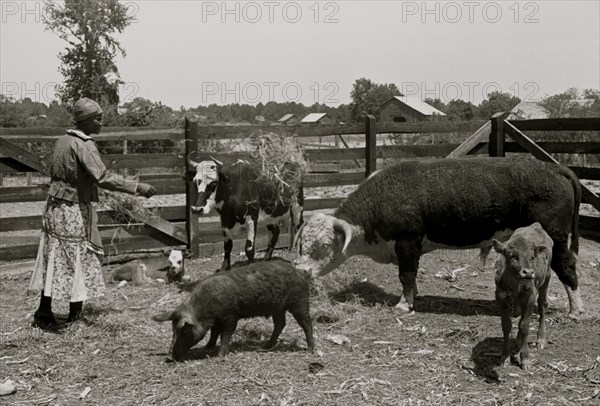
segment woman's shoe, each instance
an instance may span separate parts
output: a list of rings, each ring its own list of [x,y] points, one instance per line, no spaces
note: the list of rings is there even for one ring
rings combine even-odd
[[[43,314],[38,311],[34,312],[34,319],[32,323],[32,327],[39,328],[43,330],[47,330],[55,328],[57,325],[57,321],[54,314]]]

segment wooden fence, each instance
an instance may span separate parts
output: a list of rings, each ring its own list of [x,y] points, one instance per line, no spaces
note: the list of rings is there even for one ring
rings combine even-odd
[[[378,167],[403,159],[489,154],[498,155],[498,126],[504,131],[513,131],[509,125],[518,131],[539,130],[600,130],[600,119],[545,120],[507,121],[493,118],[489,121],[463,122],[376,123],[374,117],[368,117],[364,124],[301,126],[204,126],[192,120],[186,120],[184,129],[107,128],[95,138],[101,147],[105,141],[119,142],[124,146],[120,154],[104,154],[103,161],[112,170],[134,169],[142,171],[139,177],[141,181],[150,182],[156,187],[159,195],[186,195],[186,204],[164,205],[153,209],[154,217],[136,217],[138,223],[127,225],[116,223],[114,213],[108,210],[100,210],[99,223],[104,245],[108,255],[112,255],[175,246],[190,246],[195,255],[210,255],[221,251],[222,234],[218,218],[214,216],[200,219],[190,211],[190,205],[196,199],[196,190],[191,183],[183,181],[187,154],[196,153],[196,160],[212,156],[227,163],[249,156],[243,152],[206,151],[206,147],[228,140],[243,140],[256,131],[269,131],[296,136],[301,144],[308,144],[306,155],[313,169],[304,182],[305,189],[326,186],[356,185]],[[18,172],[45,172],[43,161],[22,147],[24,143],[50,143],[64,133],[64,129],[0,129],[0,171],[6,178]],[[33,232],[41,228],[41,215],[21,215],[17,217],[5,217],[0,213],[0,259],[5,260],[33,258],[37,251],[38,238]],[[448,143],[401,145],[381,145],[382,134],[443,134],[460,133],[468,140],[463,143]],[[45,201],[47,184],[14,187],[0,187],[0,203]],[[600,143],[539,143],[542,148],[551,153],[600,154]],[[133,141],[146,141],[171,140],[179,147],[167,152],[143,154],[127,153],[127,144]],[[344,197],[329,198],[308,198],[305,202],[305,211],[335,208]],[[598,236],[599,229],[597,217],[582,216],[582,235]],[[330,170],[320,173],[319,162],[347,162],[351,168],[334,173]],[[600,168],[573,167],[582,179],[600,180]],[[529,151],[526,143],[502,143],[506,152]],[[366,140],[359,146],[349,145],[346,140],[354,137]],[[594,203],[597,195],[587,193],[584,197],[600,210]],[[259,227],[257,239],[264,239],[267,231]],[[334,138],[346,145],[332,142],[325,146],[321,141]],[[281,235],[281,244],[285,244],[287,236]],[[323,148],[314,148],[315,143]]]

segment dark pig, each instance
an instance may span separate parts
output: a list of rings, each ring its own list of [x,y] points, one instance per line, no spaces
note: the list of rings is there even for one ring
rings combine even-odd
[[[173,311],[155,315],[153,319],[160,322],[172,320],[173,337],[167,361],[179,361],[188,350],[203,339],[210,328],[212,334],[206,348],[215,346],[219,334],[221,338],[221,347],[218,355],[225,356],[229,351],[229,344],[239,319],[261,316],[273,318],[274,328],[270,339],[266,345],[267,349],[273,348],[277,343],[278,338],[286,323],[286,311],[290,312],[306,334],[308,352],[314,352],[314,341],[309,308],[309,277],[302,272],[295,269],[291,263],[280,260],[247,264],[227,272],[220,272],[200,280],[190,294],[178,308]]]

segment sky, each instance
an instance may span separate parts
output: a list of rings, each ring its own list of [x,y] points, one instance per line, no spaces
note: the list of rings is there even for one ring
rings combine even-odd
[[[214,104],[296,101],[309,105],[318,102],[333,106],[349,102],[354,80],[364,77],[378,83],[394,83],[406,95],[422,98],[440,98],[444,103],[457,98],[478,104],[492,91],[506,92],[528,101],[563,92],[571,87],[600,89],[600,1],[543,0],[539,1],[290,1],[134,1],[120,0],[135,20],[118,38],[127,53],[126,58],[118,57],[117,64],[124,84],[120,90],[122,104],[140,96],[175,108]],[[61,81],[58,54],[68,44],[46,29],[42,21],[45,5],[40,1],[0,1],[1,13],[0,42],[0,92],[18,99],[27,97],[47,104],[55,98],[54,86]]]

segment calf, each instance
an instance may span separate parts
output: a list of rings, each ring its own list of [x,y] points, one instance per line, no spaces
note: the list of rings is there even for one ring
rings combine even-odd
[[[185,272],[184,251],[174,249],[170,251],[168,259],[162,256],[137,259],[129,262],[121,266],[112,272],[110,279],[110,283],[115,283],[121,281],[125,281],[132,282],[136,285],[142,285],[157,279],[165,279],[170,283],[182,281]]]
[[[245,251],[250,263],[254,260],[256,231],[258,223],[266,224],[271,236],[264,259],[270,259],[276,245],[280,231],[279,222],[290,220],[289,234],[290,238],[290,249],[296,231],[302,223],[303,203],[303,189],[301,184],[297,192],[286,186],[283,191],[279,190],[269,182],[262,179],[253,167],[245,161],[239,161],[233,165],[225,166],[219,161],[214,158],[210,161],[203,161],[198,163],[188,158],[189,164],[197,170],[194,179],[198,189],[198,196],[196,204],[191,208],[195,213],[208,215],[214,207],[219,212],[224,238],[224,259],[220,270],[227,270],[231,268],[231,262],[230,258],[233,245],[232,238],[244,229],[247,233]]]
[[[219,355],[224,356],[228,353],[230,341],[239,319],[261,316],[273,318],[274,330],[265,348],[273,348],[286,323],[286,311],[290,312],[304,331],[307,341],[308,351],[313,352],[314,346],[312,323],[309,312],[309,278],[302,272],[298,271],[288,262],[277,260],[266,262],[259,262],[235,268],[229,272],[216,273],[199,281],[190,294],[178,308],[173,311],[159,314],[152,317],[157,322],[172,320],[173,337],[167,361],[179,361],[187,350],[203,339],[210,328],[211,334],[206,348],[214,347],[220,334],[221,346]]]
[[[537,297],[539,317],[540,318],[537,339],[538,348],[542,350],[546,342],[545,329],[545,315],[547,308],[547,291],[551,276],[550,267],[552,256],[553,241],[538,222],[529,226],[516,229],[510,239],[505,243],[493,240],[494,249],[504,256],[504,266],[499,266],[496,275],[496,300],[500,309],[503,334],[502,359],[503,363],[511,353],[510,336],[512,325],[511,316],[514,305],[520,308],[520,314],[519,329],[516,342],[516,352],[513,359],[516,363],[520,355],[520,365],[522,369],[527,369],[529,362],[528,336],[531,314]]]

